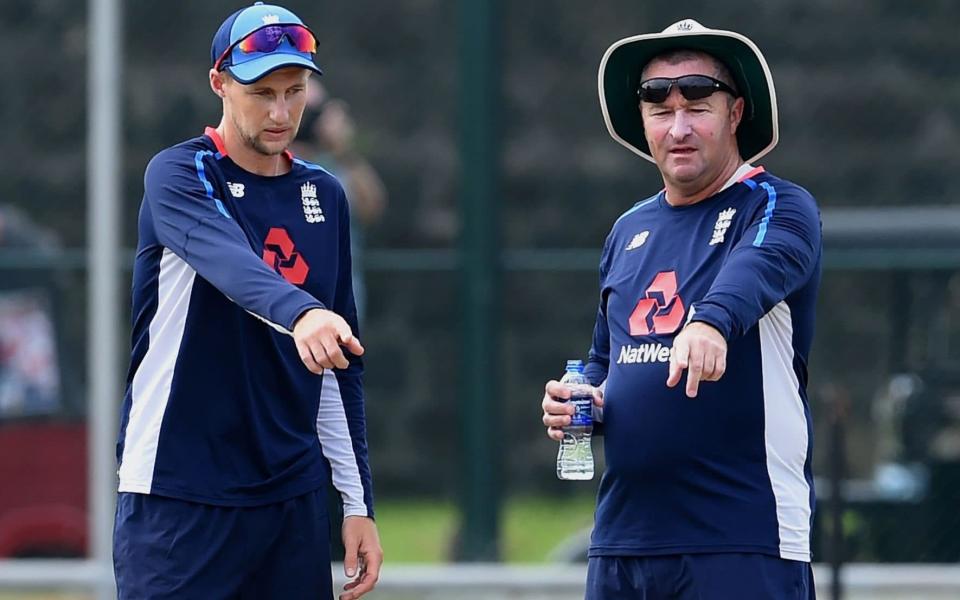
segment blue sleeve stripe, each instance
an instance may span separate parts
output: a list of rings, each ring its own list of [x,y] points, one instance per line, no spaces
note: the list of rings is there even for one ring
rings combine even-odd
[[[741,181],[754,191],[757,187],[757,183],[755,182],[751,179],[746,179]]]
[[[620,216],[617,220],[618,223],[621,220],[644,206],[653,202],[659,198],[660,194],[654,196],[643,201],[637,203],[630,209]]]
[[[207,195],[214,201],[220,213],[226,217],[232,218],[219,198],[215,197],[213,188],[206,176],[203,161],[204,156],[214,154],[209,151],[198,151],[195,155],[195,163],[198,177],[203,185]]]
[[[332,176],[332,174],[328,171],[319,165],[305,161],[301,159],[297,158],[293,158],[293,162],[308,169],[313,170],[318,170]]]
[[[777,197],[775,188],[765,181],[759,184],[766,191],[768,198],[764,215],[760,223],[756,237],[753,242],[753,246],[757,247],[762,244],[766,234],[769,222],[772,216],[776,203]]]

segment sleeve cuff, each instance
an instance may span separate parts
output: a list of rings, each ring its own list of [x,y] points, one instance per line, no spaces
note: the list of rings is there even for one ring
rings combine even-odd
[[[312,309],[325,309],[326,307],[320,302],[311,296],[306,292],[300,292],[306,296],[291,312],[291,316],[287,322],[287,329],[292,332],[296,323],[305,312]]]
[[[732,333],[732,326],[726,311],[721,308],[712,306],[696,306],[690,318],[690,322],[701,322],[711,326],[718,330],[725,340],[729,341]]]
[[[352,516],[356,516],[365,517],[373,519],[374,517],[372,509],[368,510],[366,506],[353,504],[344,504],[344,518]]]

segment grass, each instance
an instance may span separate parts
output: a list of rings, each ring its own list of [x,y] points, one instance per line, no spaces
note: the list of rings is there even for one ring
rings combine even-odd
[[[551,551],[565,539],[592,524],[594,501],[592,496],[556,499],[550,498],[513,498],[505,503],[502,518],[502,559],[511,563],[542,563],[547,561]],[[454,503],[419,500],[380,500],[377,504],[377,522],[386,557],[390,563],[432,563],[450,561],[452,554],[453,542],[459,520]]]
[[[519,563],[539,563],[547,561],[550,551],[570,536],[592,525],[595,502],[593,495],[579,498],[561,499],[539,498],[522,498],[509,501],[505,506],[503,538],[503,559],[508,562]]]
[[[443,562],[449,554],[451,540],[456,528],[456,516],[453,504],[433,501],[390,501],[378,500],[375,507],[378,530],[384,550],[385,560],[392,562]]]

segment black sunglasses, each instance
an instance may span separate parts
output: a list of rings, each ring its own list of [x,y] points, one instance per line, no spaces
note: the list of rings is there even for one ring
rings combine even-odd
[[[705,98],[717,91],[726,92],[737,98],[737,92],[728,85],[712,77],[704,75],[686,75],[676,78],[668,78],[662,77],[652,78],[642,82],[638,90],[638,95],[641,101],[652,103],[662,103],[667,99],[672,89],[676,85],[685,99],[690,100],[697,100]]]

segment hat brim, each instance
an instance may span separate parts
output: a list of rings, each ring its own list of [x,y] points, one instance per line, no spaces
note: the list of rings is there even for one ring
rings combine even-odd
[[[727,66],[745,103],[744,115],[737,130],[738,147],[742,158],[747,162],[754,162],[775,148],[779,138],[777,106],[774,85],[769,68],[761,52],[751,40],[735,32],[719,30],[700,30],[693,32],[674,32],[639,35],[623,39],[613,44],[605,53],[601,61],[598,76],[598,85],[601,108],[609,133],[620,143],[639,155],[654,163],[645,137],[637,92],[642,68],[655,56],[669,50],[685,49],[703,51],[717,58]]]
[[[280,53],[266,54],[260,57],[239,64],[226,66],[225,69],[239,82],[243,84],[250,84],[279,69],[287,67],[301,67],[322,75],[322,71],[310,59],[292,54]]]

